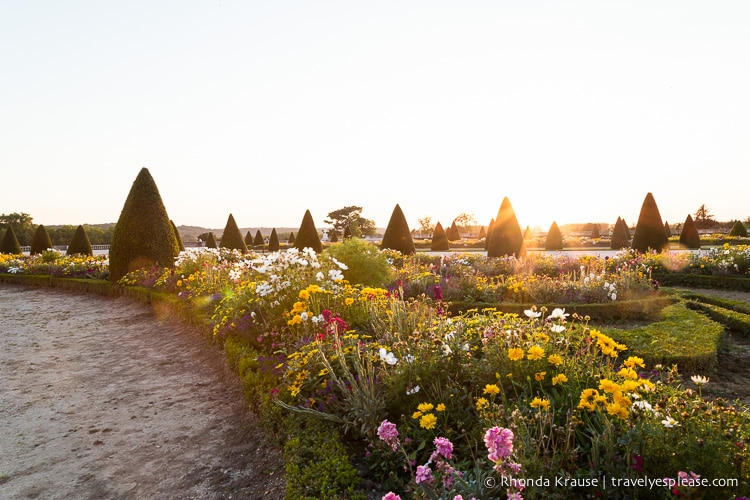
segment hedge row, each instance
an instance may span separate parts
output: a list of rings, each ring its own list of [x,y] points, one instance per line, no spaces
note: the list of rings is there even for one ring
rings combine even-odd
[[[683,286],[701,288],[725,289],[741,291],[750,291],[750,279],[746,278],[729,276],[719,276],[679,273],[670,273],[662,274],[653,273],[652,278],[658,281],[662,286]]]

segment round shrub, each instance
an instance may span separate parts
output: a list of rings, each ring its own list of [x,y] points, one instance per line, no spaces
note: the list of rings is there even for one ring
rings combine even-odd
[[[557,225],[556,221],[553,221],[547,234],[545,245],[545,250],[563,250],[563,244],[562,235],[558,225]]]
[[[380,248],[396,250],[405,255],[410,255],[416,253],[414,243],[405,217],[400,206],[397,204],[394,209],[383,237]]]
[[[632,242],[632,249],[644,253],[653,250],[660,253],[668,247],[668,240],[658,207],[652,193],[648,192],[642,205]]]
[[[7,254],[22,254],[23,252],[12,226],[8,225],[2,240],[0,243],[0,253]]]
[[[243,254],[247,252],[247,247],[240,231],[232,214],[230,214],[223,232],[220,245],[223,248],[240,250]]]
[[[93,256],[93,250],[88,236],[83,226],[79,225],[75,231],[67,248],[66,254],[69,256],[78,254],[83,255]]]
[[[30,248],[30,255],[36,255],[41,254],[45,251],[53,247],[50,236],[44,225],[40,224],[37,228],[32,238]]]
[[[430,249],[433,251],[450,251],[450,243],[445,231],[442,226],[440,222],[437,222],[432,237]]]
[[[300,250],[308,247],[312,249],[317,253],[322,252],[322,244],[311,214],[308,208],[305,213],[296,237],[294,240],[294,247]]]
[[[513,208],[508,198],[504,197],[494,223],[489,234],[488,251],[488,257],[495,257],[512,256],[521,257],[523,254],[524,242],[521,230]]]
[[[682,247],[690,249],[699,249],[701,246],[700,238],[697,227],[691,215],[689,213],[687,216],[680,235],[679,242]]]
[[[362,285],[372,287],[385,287],[391,280],[391,268],[385,255],[379,251],[376,245],[357,238],[350,238],[341,242],[332,245],[325,251],[330,255],[348,267],[343,273],[345,279],[354,285]]]
[[[113,231],[109,255],[110,279],[115,282],[131,271],[156,266],[173,268],[174,258],[180,253],[176,237],[157,187],[148,169],[143,168],[135,179]]]

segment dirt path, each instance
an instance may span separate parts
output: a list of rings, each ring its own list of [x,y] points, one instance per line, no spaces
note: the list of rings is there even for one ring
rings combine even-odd
[[[0,284],[0,498],[151,499],[284,498],[283,464],[279,451],[263,441],[261,432],[247,409],[236,377],[227,369],[221,351],[195,331],[171,320],[158,320],[148,307],[125,299],[111,299],[93,295]]]

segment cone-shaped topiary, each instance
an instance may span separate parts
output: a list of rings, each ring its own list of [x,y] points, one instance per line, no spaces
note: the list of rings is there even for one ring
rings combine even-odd
[[[344,229],[343,234],[343,239],[346,240],[352,237],[352,233],[350,228],[348,224]]]
[[[748,237],[748,233],[746,227],[741,221],[737,220],[732,227],[729,233],[729,236],[744,237]]]
[[[629,247],[629,236],[627,226],[623,219],[622,220],[619,216],[613,228],[610,245],[611,249],[617,250]]]
[[[247,246],[232,214],[230,213],[221,238],[220,246],[223,248],[239,250],[242,254],[247,253]]]
[[[170,268],[174,266],[174,258],[180,253],[176,237],[157,187],[148,169],[143,168],[135,179],[113,231],[109,255],[110,279],[116,282],[130,271],[157,266]]]
[[[390,249],[398,251],[406,255],[412,255],[416,252],[411,233],[401,207],[397,204],[393,211],[381,242],[380,249]]]
[[[84,255],[93,256],[93,250],[88,236],[83,226],[79,225],[75,231],[67,248],[66,255],[70,256],[79,254]]]
[[[689,213],[687,216],[680,235],[679,242],[682,247],[690,249],[698,249],[701,247],[700,236],[696,225],[691,215]]]
[[[322,252],[322,244],[311,214],[308,208],[305,213],[301,224],[294,242],[294,247],[300,250],[310,247],[317,253]]]
[[[295,241],[295,236],[294,232],[290,232],[290,234],[288,240],[288,245],[293,246]]]
[[[30,248],[30,255],[35,255],[40,254],[49,249],[53,246],[50,236],[48,232],[44,226],[40,224],[37,228],[32,238]]]
[[[254,235],[253,245],[256,246],[261,246],[265,244],[264,238],[260,230],[257,230],[255,236]]]
[[[592,228],[590,236],[593,239],[600,238],[600,232],[598,224],[594,223],[593,225],[592,223]]]
[[[337,233],[335,230],[331,230],[333,231],[330,231],[330,236],[329,240],[331,243],[335,243],[338,242],[338,238]]]
[[[251,247],[253,244],[253,236],[250,232],[249,230],[248,230],[245,236],[244,241],[247,247]]]
[[[488,251],[489,245],[489,241],[492,233],[492,229],[494,225],[495,221],[494,217],[493,219],[491,219],[488,225],[487,231],[484,244],[484,249]]]
[[[8,225],[2,240],[0,243],[0,253],[5,254],[22,254],[23,252],[12,226]]]
[[[491,231],[489,234],[488,257],[495,257],[512,256],[521,257],[523,254],[524,242],[522,233],[512,205],[506,196],[502,202]]]
[[[672,232],[670,228],[669,224],[666,220],[665,223],[665,233],[667,237],[668,238],[672,236]]]
[[[450,251],[450,244],[447,235],[440,222],[438,222],[435,227],[432,238],[430,249],[433,251]]]
[[[215,236],[213,232],[209,232],[206,240],[205,247],[208,248],[217,248],[217,244]]]
[[[661,252],[668,247],[668,241],[658,207],[652,193],[648,192],[642,205],[635,231],[631,248],[644,254],[650,250]]]
[[[478,239],[486,238],[486,231],[484,226],[481,226],[480,229],[478,236]]]
[[[558,225],[557,225],[556,221],[553,221],[547,234],[545,242],[545,250],[563,250],[563,244],[562,235]]]
[[[268,249],[271,252],[275,252],[280,250],[280,244],[278,236],[275,228],[273,228],[269,238]]]
[[[185,247],[182,239],[178,229],[174,222],[170,220],[175,236],[177,240],[179,251],[181,252],[185,251]]]
[[[449,241],[457,241],[461,239],[460,233],[456,225],[455,221],[453,221],[452,224],[447,231],[445,231],[446,236]]]

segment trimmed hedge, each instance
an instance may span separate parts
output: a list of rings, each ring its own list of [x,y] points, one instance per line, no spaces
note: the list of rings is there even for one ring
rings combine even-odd
[[[731,276],[720,276],[682,273],[670,273],[660,274],[653,273],[652,278],[664,286],[683,286],[699,288],[704,288],[725,289],[743,291],[750,291],[750,278],[737,277]]]
[[[446,233],[442,226],[440,222],[437,222],[433,234],[431,241],[430,248],[431,251],[450,251],[450,243]]]
[[[648,192],[642,205],[632,242],[632,248],[642,253],[647,253],[650,249],[661,253],[668,245],[668,240],[658,207],[652,193]]]
[[[400,206],[397,204],[394,209],[381,241],[380,249],[390,249],[395,250],[405,255],[411,255],[416,253],[415,246],[406,219]]]
[[[313,249],[317,253],[322,252],[322,243],[314,223],[311,213],[308,208],[305,213],[297,234],[295,239],[293,232],[290,236],[290,244],[293,237],[294,239],[294,247],[300,250],[308,247]]]
[[[221,239],[220,245],[222,248],[235,249],[244,254],[248,251],[247,246],[232,214],[229,214]]]
[[[701,245],[700,236],[696,225],[691,215],[688,214],[685,221],[679,238],[679,242],[682,247],[690,249],[700,249]]]
[[[40,224],[35,231],[31,241],[30,250],[30,255],[34,255],[41,254],[47,250],[52,248],[53,246],[50,236],[44,225]]]
[[[563,250],[563,241],[561,232],[558,225],[557,225],[556,221],[553,221],[550,227],[546,237],[545,244],[545,250]]]
[[[487,252],[488,257],[497,257],[512,256],[521,257],[524,252],[524,242],[522,233],[514,210],[508,198],[506,196],[502,201],[493,225],[488,235]]]
[[[12,226],[8,225],[2,240],[0,243],[0,253],[7,254],[22,254],[23,252]]]
[[[280,247],[280,244],[276,229],[274,228],[273,228],[269,238],[268,249],[270,252],[274,252],[279,251]]]
[[[79,225],[74,233],[68,246],[66,254],[69,256],[78,254],[83,255],[93,256],[93,250],[88,236],[83,226]]]

